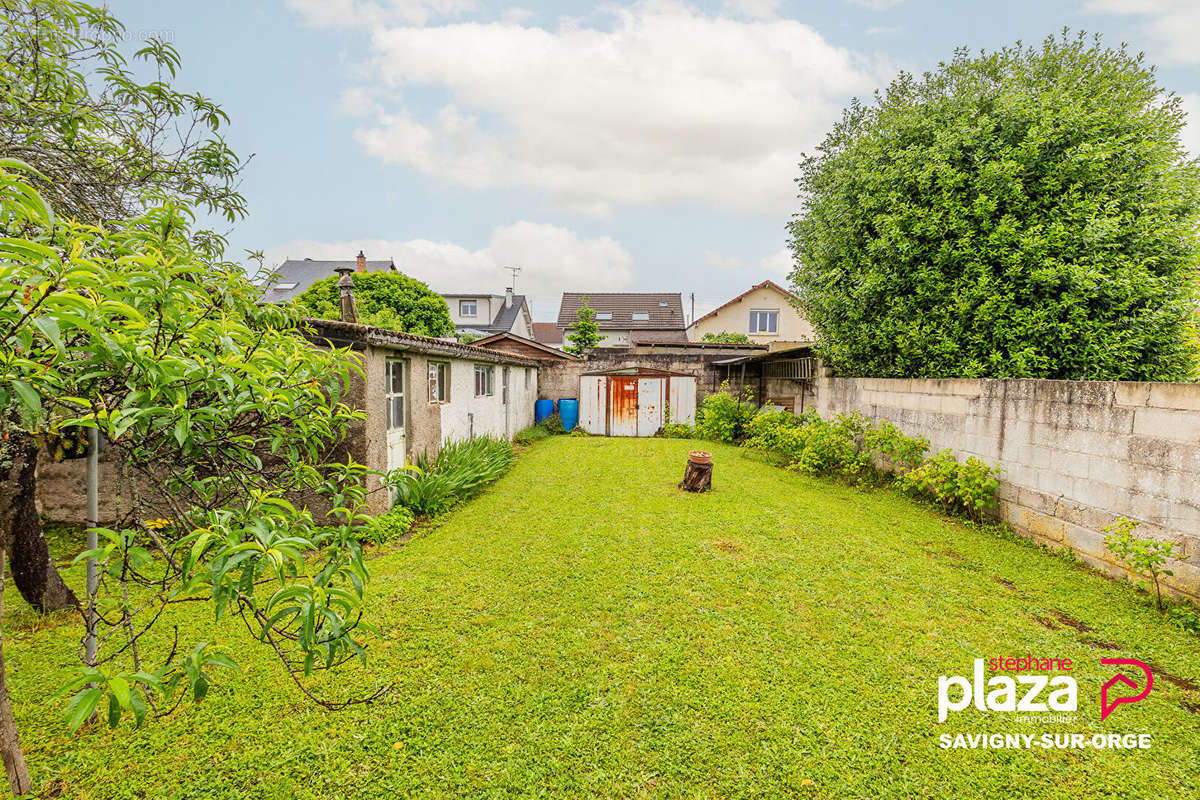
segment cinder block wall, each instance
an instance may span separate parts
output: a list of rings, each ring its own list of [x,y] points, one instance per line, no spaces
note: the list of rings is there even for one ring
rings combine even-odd
[[[1117,575],[1123,572],[1105,549],[1102,528],[1123,516],[1140,522],[1142,537],[1175,541],[1183,558],[1169,565],[1176,573],[1165,580],[1175,592],[1200,602],[1200,384],[1025,380],[933,380],[838,378],[826,376],[818,380],[817,407],[823,417],[857,409],[875,420],[890,420],[907,434],[927,436],[933,451],[949,448],[961,458],[973,455],[1002,468],[1001,515],[1017,531],[1054,546],[1068,546],[1087,562]]]

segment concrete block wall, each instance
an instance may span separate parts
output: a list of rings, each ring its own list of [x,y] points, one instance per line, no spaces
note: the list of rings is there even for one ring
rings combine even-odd
[[[961,458],[974,455],[1002,469],[1001,516],[1019,532],[1057,547],[1071,547],[1084,561],[1117,575],[1124,572],[1105,549],[1103,528],[1122,516],[1140,522],[1140,536],[1174,541],[1182,557],[1170,566],[1176,575],[1165,579],[1174,592],[1200,602],[1200,384],[1126,383],[1092,381],[867,379],[824,376],[818,380],[817,407],[822,416],[857,410],[876,420],[890,420],[907,434],[928,437],[932,452],[948,448]]]

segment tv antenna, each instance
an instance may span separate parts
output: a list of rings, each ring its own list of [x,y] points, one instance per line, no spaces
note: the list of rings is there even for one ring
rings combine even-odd
[[[511,287],[515,295],[517,276],[522,272],[522,268],[518,266],[507,266],[503,268],[512,274]]]

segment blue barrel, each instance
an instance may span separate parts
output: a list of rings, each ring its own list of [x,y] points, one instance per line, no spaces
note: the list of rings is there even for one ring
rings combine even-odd
[[[579,401],[575,399],[562,398],[558,402],[559,413],[564,431],[569,432],[575,428],[578,422],[579,416]]]
[[[538,399],[535,404],[535,423],[539,423],[543,421],[548,417],[554,413],[554,401],[550,399]]]

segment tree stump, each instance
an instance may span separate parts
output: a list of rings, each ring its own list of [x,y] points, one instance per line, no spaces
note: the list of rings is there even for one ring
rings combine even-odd
[[[711,462],[705,463],[698,463],[688,459],[685,474],[682,481],[678,484],[678,488],[691,492],[703,492],[712,490],[712,481],[711,483],[713,465]]]

